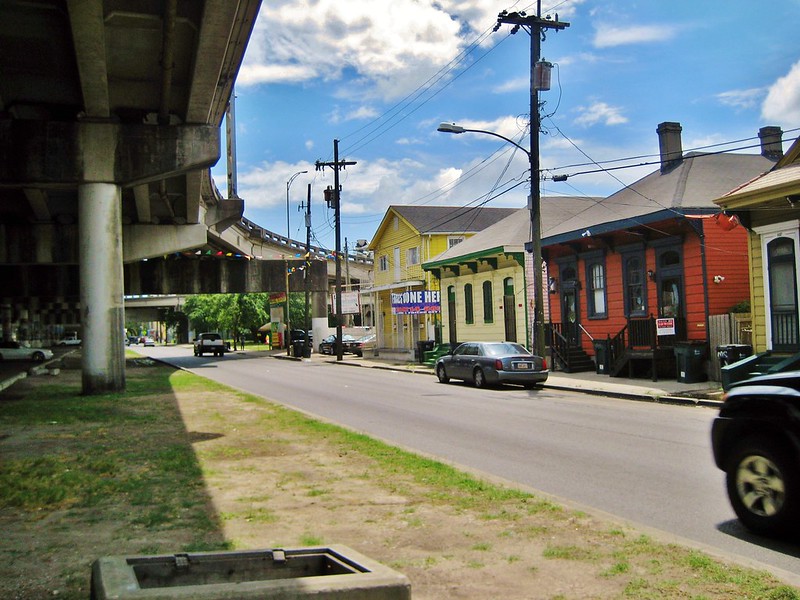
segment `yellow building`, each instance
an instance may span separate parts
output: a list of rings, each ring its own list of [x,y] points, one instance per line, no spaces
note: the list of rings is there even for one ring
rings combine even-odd
[[[430,340],[441,341],[441,310],[438,280],[429,273],[424,272],[421,264],[513,213],[515,209],[503,208],[427,206],[389,206],[368,248],[374,254],[374,284],[371,290],[361,290],[372,294],[375,306],[378,353],[382,356],[397,355],[400,359],[413,356],[419,341]]]
[[[771,352],[781,354],[800,353],[800,324],[798,320],[798,307],[800,296],[800,278],[798,274],[798,259],[800,255],[800,137],[771,170],[730,192],[715,202],[729,214],[735,214],[749,232],[749,251],[751,288],[752,340],[754,353]],[[777,143],[774,153],[779,154],[783,148]]]

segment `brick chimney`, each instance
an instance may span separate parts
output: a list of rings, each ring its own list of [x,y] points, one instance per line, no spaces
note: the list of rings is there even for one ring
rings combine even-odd
[[[664,122],[659,124],[656,131],[659,137],[659,144],[661,167],[661,172],[665,173],[681,163],[683,157],[681,135],[682,128],[679,122]]]
[[[774,126],[766,126],[759,129],[759,136],[761,143],[761,155],[772,160],[779,160],[783,155],[782,135],[783,133],[780,127]]]

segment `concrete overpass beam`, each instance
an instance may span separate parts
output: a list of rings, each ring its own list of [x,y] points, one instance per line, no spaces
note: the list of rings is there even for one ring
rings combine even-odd
[[[126,186],[140,185],[200,169],[210,168],[218,161],[220,150],[220,133],[218,127],[203,125],[160,126],[138,124],[120,124],[105,122],[51,122],[27,120],[0,120],[0,155],[10,157],[8,161],[0,161],[0,183],[36,187],[113,181]],[[103,157],[101,162],[93,157]]]
[[[208,242],[207,230],[204,225],[128,225],[123,227],[123,254],[125,263],[134,261],[162,256],[183,250],[187,250],[204,246]]]
[[[119,186],[111,183],[85,183],[78,187],[80,280],[80,293],[83,330],[82,371],[82,390],[84,394],[96,394],[124,391],[125,383],[123,331],[124,325],[121,208],[121,195]]]

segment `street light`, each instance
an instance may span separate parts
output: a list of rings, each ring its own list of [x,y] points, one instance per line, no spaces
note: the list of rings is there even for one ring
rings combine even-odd
[[[534,288],[534,337],[533,344],[535,355],[544,356],[546,351],[544,332],[543,287],[541,237],[541,224],[539,183],[538,146],[535,153],[523,147],[513,140],[495,132],[485,130],[465,128],[454,123],[442,122],[436,131],[447,133],[459,134],[467,132],[479,133],[493,136],[501,139],[511,144],[525,153],[529,161],[531,173],[531,193],[529,197],[529,207],[531,227],[531,241],[524,246],[527,251],[532,252]],[[531,138],[532,142],[536,139],[532,132]]]
[[[446,133],[461,134],[467,132],[481,133],[497,137],[513,145],[524,152],[530,161],[531,157],[530,151],[511,139],[492,131],[475,129],[471,129],[465,128],[454,123],[447,123],[443,122],[438,126],[437,131]]]
[[[291,329],[289,313],[290,307],[290,294],[289,283],[288,260],[285,261],[286,267],[285,279],[286,295],[286,333],[287,355],[291,355]],[[292,181],[301,174],[308,173],[307,169],[293,174],[287,182],[286,208],[287,210],[287,244],[290,239],[291,241],[290,230],[289,191]]]
[[[289,208],[290,204],[289,199],[289,191],[291,184],[295,178],[302,174],[308,173],[307,169],[299,172],[294,173],[291,177],[287,182],[286,202],[287,218],[287,239],[291,239],[290,230],[290,213]]]

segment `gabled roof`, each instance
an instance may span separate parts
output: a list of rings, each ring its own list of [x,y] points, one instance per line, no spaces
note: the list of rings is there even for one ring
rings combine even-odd
[[[771,170],[756,177],[729,191],[714,202],[725,209],[733,209],[748,206],[761,205],[776,197],[780,197],[781,203],[788,196],[800,194],[800,136],[792,145],[787,152]]]
[[[606,198],[586,206],[586,210],[548,230],[543,230],[543,244],[561,242],[577,238],[590,227],[593,232],[600,226],[606,231],[630,227],[641,222],[678,216],[718,212],[719,208],[714,203],[714,199],[745,181],[772,168],[775,162],[760,155],[688,153],[677,166],[663,173],[657,170]]]
[[[387,210],[374,236],[369,248],[374,249],[373,243],[382,237],[384,230],[388,225],[392,214],[396,214],[407,222],[409,226],[420,234],[456,234],[477,233],[513,213],[517,209],[511,208],[476,207],[400,205],[392,205]]]
[[[485,229],[514,212],[515,208],[472,207],[431,206],[391,206],[397,213],[408,221],[410,225],[422,234],[439,233],[474,233]]]
[[[476,256],[501,253],[523,252],[525,243],[531,240],[530,210],[526,208],[512,210],[512,214],[472,237],[450,248],[423,265],[425,268],[451,262],[456,259],[461,259]],[[600,201],[598,197],[549,196],[541,199],[542,234],[544,235],[565,220],[572,219]]]

